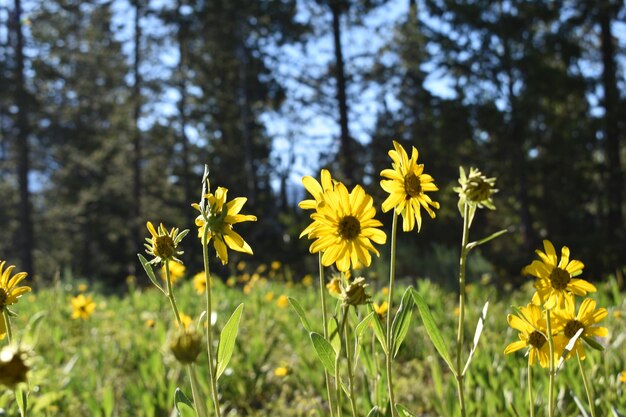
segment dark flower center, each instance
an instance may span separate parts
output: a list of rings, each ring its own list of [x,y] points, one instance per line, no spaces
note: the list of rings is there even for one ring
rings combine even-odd
[[[571,279],[570,273],[556,266],[552,271],[549,278],[551,282],[553,289],[559,290],[563,290],[567,288],[567,286]]]
[[[546,340],[545,336],[538,331],[534,331],[529,335],[528,342],[529,344],[538,349],[542,349],[540,348],[545,344],[547,340]]]
[[[173,239],[168,235],[164,235],[158,236],[154,239],[154,253],[158,256],[163,259],[168,259],[172,257],[175,251],[175,247]]]
[[[580,321],[576,320],[570,320],[566,325],[564,331],[565,336],[569,339],[571,339],[582,327],[584,330],[584,326]]]
[[[415,197],[419,195],[422,191],[421,183],[419,177],[412,173],[410,173],[404,176],[404,185],[405,191],[407,195],[407,199],[410,197]]]
[[[342,218],[339,223],[338,228],[338,232],[340,236],[344,239],[348,240],[352,240],[359,236],[361,229],[360,223],[358,219],[353,216],[349,215]]]
[[[0,310],[1,312],[3,308],[8,299],[8,295],[5,289],[4,288],[0,288]]]

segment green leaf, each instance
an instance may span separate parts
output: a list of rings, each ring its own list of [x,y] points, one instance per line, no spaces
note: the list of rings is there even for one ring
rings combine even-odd
[[[605,348],[592,337],[585,336],[581,336],[581,338],[595,350],[604,351]]]
[[[20,410],[20,415],[25,416],[27,415],[28,403],[28,399],[29,393],[28,391],[23,389],[23,387],[19,386],[18,386],[15,391],[15,395],[19,410]]]
[[[334,376],[335,372],[335,362],[336,352],[330,343],[321,335],[315,332],[311,332],[310,337],[318,357],[324,367],[330,374]]]
[[[67,391],[54,391],[56,392],[51,392],[40,395],[37,395],[37,398],[32,409],[33,414],[36,414],[42,411],[48,409],[52,405],[67,395]]]
[[[393,356],[396,356],[403,341],[407,335],[412,316],[412,313],[414,304],[411,295],[412,287],[408,287],[403,295],[399,308],[393,320],[392,327],[392,338],[393,336],[392,346]]]
[[[39,330],[43,321],[43,319],[46,314],[45,312],[37,312],[30,318],[25,330],[25,332],[22,337],[21,343],[32,348],[37,344],[39,335]]]
[[[380,320],[376,317],[373,321],[374,325],[373,327],[375,335],[382,347],[385,354],[388,352],[386,340],[385,333]],[[375,312],[371,303],[369,303],[368,308],[370,312]]]
[[[401,417],[417,417],[416,415],[411,412],[404,406],[400,404],[396,404],[396,409]]]
[[[465,375],[471,361],[476,350],[483,330],[484,324],[488,310],[489,302],[487,301],[484,306],[481,314],[478,320],[476,328],[474,335],[472,347],[462,373],[462,375]]]
[[[457,375],[457,371],[455,368],[449,355],[447,347],[432,316],[432,315],[428,306],[423,298],[416,290],[412,289],[411,291],[415,302],[418,307],[423,322],[428,335],[439,354],[446,363],[455,376]]]
[[[288,297],[288,300],[292,308],[296,313],[299,317],[302,324],[306,331],[310,333],[312,330],[310,325],[306,317],[304,310],[298,302],[297,300],[291,297]]]
[[[355,331],[355,335],[358,341],[362,338],[364,332],[367,328],[371,321],[374,317],[375,316],[375,312],[371,312],[356,326]]]
[[[196,417],[196,413],[195,413],[192,401],[184,394],[180,388],[176,388],[174,401],[175,403],[175,407],[179,417]]]
[[[233,352],[238,331],[239,324],[243,309],[243,302],[235,310],[222,330],[220,336],[217,354],[216,381],[220,377],[225,370],[231,358]]]
[[[165,290],[161,287],[154,273],[153,269],[151,265],[143,255],[139,254],[138,253],[138,257],[146,273],[151,281],[159,290],[165,294],[166,294]]]
[[[339,351],[341,347],[341,336],[338,331],[339,325],[335,316],[329,320],[328,325],[328,333],[331,344],[335,351]]]
[[[367,415],[367,417],[380,417],[381,415],[378,406],[374,406],[369,412]]]
[[[189,233],[189,229],[186,229],[184,230],[178,234],[174,242],[177,245],[181,242],[184,237]]]
[[[476,247],[486,243],[506,233],[508,233],[508,229],[503,229],[499,231],[492,234],[491,235],[480,240],[469,243],[466,247],[468,252]]]
[[[102,405],[103,413],[104,417],[111,417],[113,414],[115,401],[113,389],[109,385],[109,387],[104,388],[102,399]]]

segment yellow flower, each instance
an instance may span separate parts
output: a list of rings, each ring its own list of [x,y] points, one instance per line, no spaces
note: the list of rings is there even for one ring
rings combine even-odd
[[[206,272],[202,271],[194,275],[193,280],[193,284],[195,291],[199,294],[204,294],[206,290],[206,278],[205,273]],[[213,286],[213,277],[210,277],[210,282],[212,288]]]
[[[326,191],[323,196],[324,204],[319,204],[316,213],[312,214],[313,223],[302,232],[300,237],[307,235],[311,239],[316,239],[310,246],[310,253],[323,252],[322,263],[326,267],[335,264],[340,271],[347,271],[352,267],[367,266],[371,264],[370,250],[378,256],[379,252],[374,247],[370,241],[383,245],[386,241],[386,234],[378,228],[383,224],[375,219],[376,210],[373,206],[373,198],[366,194],[362,187],[358,185],[349,193],[346,187],[341,183],[336,183],[334,189]]]
[[[263,273],[267,270],[267,265],[265,264],[260,264],[256,269],[256,273],[262,274]]]
[[[540,307],[532,303],[524,307],[518,307],[522,316],[514,315],[508,315],[507,319],[510,326],[519,331],[519,340],[510,344],[505,348],[504,353],[508,354],[527,347],[529,348],[528,360],[530,365],[534,365],[538,358],[541,367],[546,368],[549,366],[549,344],[545,335],[547,335],[547,327],[546,320]],[[558,335],[553,328],[554,352],[554,360],[557,361],[567,342],[563,335]]]
[[[382,294],[384,295],[388,295],[389,293],[389,288],[387,287],[383,287],[381,290]]]
[[[608,316],[608,311],[604,308],[600,308],[596,309],[596,301],[587,297],[581,304],[577,314],[575,314],[574,301],[566,303],[564,309],[557,309],[554,313],[555,323],[562,329],[565,336],[569,341],[582,328],[583,332],[576,341],[572,351],[578,353],[581,359],[585,359],[585,351],[580,339],[590,338],[594,336],[600,337],[604,337],[608,336],[608,328],[595,325]]]
[[[313,279],[312,275],[308,274],[306,274],[302,279],[302,285],[308,287],[312,285],[313,283]]]
[[[77,286],[77,288],[78,292],[83,293],[87,291],[88,289],[88,285],[83,283],[82,283]]]
[[[79,295],[71,299],[71,304],[73,311],[71,317],[73,319],[79,319],[87,320],[93,313],[96,307],[91,295],[86,296],[83,294],[79,294]]]
[[[280,261],[272,261],[270,265],[270,268],[275,271],[281,268],[282,265]]]
[[[385,301],[380,305],[376,304],[378,303],[373,303],[373,308],[379,319],[384,322],[388,309],[388,305],[387,301]]]
[[[335,275],[327,285],[326,283],[326,287],[331,295],[336,298],[341,298],[342,290],[341,283],[341,279]]]
[[[232,276],[227,279],[226,284],[227,286],[232,288],[233,287],[236,285],[236,278]]]
[[[392,141],[395,149],[388,152],[392,160],[392,169],[381,170],[381,176],[387,179],[380,182],[382,189],[390,194],[382,205],[383,212],[387,212],[393,208],[403,217],[403,231],[407,232],[413,230],[417,221],[418,233],[421,228],[422,219],[421,214],[421,207],[425,210],[431,218],[435,218],[435,213],[429,206],[439,210],[439,203],[431,200],[425,193],[439,190],[430,175],[424,173],[424,164],[417,164],[418,152],[416,148],[412,146],[412,154],[410,160],[404,148],[398,142]]]
[[[280,295],[276,302],[277,306],[282,309],[283,309],[289,306],[289,301],[287,296],[283,294],[284,295]]]
[[[0,314],[10,305],[14,304],[24,293],[31,291],[31,288],[27,286],[18,286],[19,283],[27,277],[27,272],[19,272],[12,276],[11,275],[15,267],[14,265],[8,266],[5,270],[6,261],[2,261],[0,264]],[[0,335],[4,334],[3,333],[0,328]],[[0,319],[1,323],[5,320]]]
[[[178,257],[184,252],[176,250],[180,242],[188,232],[187,230],[180,233],[178,228],[173,228],[168,232],[164,225],[160,224],[156,230],[149,220],[146,225],[152,237],[146,239],[147,243],[145,245],[147,253],[155,257],[149,262],[156,265],[169,259],[182,264],[182,262]]]
[[[323,203],[323,194],[327,191],[333,189],[336,182],[332,178],[330,172],[325,169],[321,169],[321,184],[311,176],[306,176],[302,178],[302,183],[307,190],[313,197],[313,199],[304,200],[299,203],[299,207],[305,210],[317,210],[318,204]]]
[[[288,375],[289,371],[290,370],[286,367],[276,367],[274,371],[274,375],[278,377],[284,377]]]
[[[622,371],[619,375],[619,381],[623,383],[626,383],[626,371]]]
[[[485,207],[495,211],[495,207],[492,200],[492,194],[496,193],[498,190],[494,188],[496,179],[494,178],[488,178],[475,168],[471,167],[467,176],[462,166],[460,168],[460,176],[459,181],[460,187],[454,187],[453,190],[459,194],[459,200],[458,207],[462,216],[464,212],[464,206],[466,202],[470,205],[480,208]]]
[[[193,323],[193,319],[188,315],[184,313],[180,312],[179,314],[180,320],[182,324],[184,330],[188,330]],[[179,326],[177,321],[175,321],[175,324],[178,329],[180,327]]]
[[[537,278],[534,285],[537,291],[533,298],[533,302],[539,302],[547,309],[552,309],[557,306],[562,309],[565,308],[565,303],[573,300],[568,294],[583,296],[590,292],[596,292],[596,287],[590,283],[582,279],[573,278],[580,275],[585,264],[578,260],[570,260],[570,252],[568,247],[564,246],[561,251],[561,258],[558,263],[556,251],[552,243],[546,239],[543,242],[545,252],[538,250],[535,251],[541,260],[535,260],[529,265],[524,268],[524,272]]]
[[[156,321],[153,319],[147,319],[145,322],[146,327],[149,328],[154,328],[156,325]]]
[[[227,248],[240,252],[251,254],[253,253],[251,248],[238,233],[233,230],[233,225],[237,223],[257,220],[256,216],[239,214],[247,199],[243,197],[236,198],[229,202],[226,202],[228,189],[222,187],[218,187],[214,194],[210,192],[203,197],[206,199],[206,206],[202,206],[198,204],[191,205],[202,213],[194,221],[199,228],[198,237],[202,239],[206,230],[207,240],[202,244],[207,244],[212,239],[218,257],[224,265],[228,263],[228,257]]]
[[[274,292],[270,291],[265,296],[265,300],[269,302],[273,301],[274,297]]]
[[[185,274],[186,268],[183,264],[175,262],[170,262],[169,265],[170,279],[172,284],[174,284],[182,278]],[[162,279],[165,283],[166,280],[165,265],[162,266],[161,275]]]
[[[236,266],[236,269],[241,272],[242,271],[246,268],[246,263],[243,261],[239,261]]]

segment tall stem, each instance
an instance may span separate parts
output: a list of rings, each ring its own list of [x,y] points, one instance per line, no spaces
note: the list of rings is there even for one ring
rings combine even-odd
[[[457,335],[456,354],[456,377],[458,396],[461,414],[462,417],[466,416],[464,392],[464,387],[463,383],[464,377],[462,359],[462,351],[464,335],[465,299],[466,293],[465,282],[466,274],[467,248],[469,237],[470,220],[469,217],[469,206],[466,202],[464,205],[463,226],[463,230],[459,268],[459,319]]]
[[[3,309],[3,318],[5,323],[7,338],[8,343],[11,344],[13,337],[11,325],[10,320],[10,318],[6,309]]]
[[[392,417],[399,417],[395,406],[395,397],[393,388],[392,369],[393,350],[392,343],[392,305],[395,276],[396,250],[397,224],[398,213],[394,210],[393,215],[391,240],[390,273],[388,293],[388,307],[386,321],[386,343],[387,347],[386,356],[386,369],[388,394]]]
[[[354,382],[353,371],[352,356],[349,339],[349,330],[346,324],[348,318],[349,308],[349,304],[343,308],[343,323],[345,343],[346,354],[348,370],[349,386],[351,408],[353,417],[357,417],[356,399],[354,393]]]
[[[167,289],[167,296],[169,300],[175,316],[176,321],[179,327],[179,329],[184,330],[182,324],[179,312],[177,306],[173,291],[173,289],[171,281],[171,277],[169,267],[169,260],[165,260],[166,281]]]
[[[324,267],[322,263],[322,252],[319,252],[318,260],[319,268],[320,301],[321,305],[323,328],[323,335],[325,340],[328,340],[328,323],[326,307],[326,297],[325,295],[326,291],[324,275]],[[327,370],[324,368],[324,373],[329,406],[330,413],[330,417],[334,417],[334,413],[335,414],[330,381],[330,376]]]
[[[528,369],[527,373],[527,377],[528,393],[529,403],[530,417],[534,417],[534,402],[532,386],[532,367],[529,362],[526,369]]]
[[[209,368],[209,373],[211,385],[211,391],[216,417],[221,417],[217,388],[212,340],[212,322],[211,318],[212,312],[212,306],[211,287],[209,263],[208,252],[208,243],[207,239],[208,233],[208,227],[205,227],[203,231],[203,236],[201,242],[203,249],[203,258],[206,284],[205,288],[207,312],[207,348]]]
[[[546,312],[547,328],[547,337],[549,345],[549,367],[548,408],[548,417],[553,417],[554,409],[554,379],[555,373],[554,366],[555,368],[554,359],[554,343],[551,329],[550,314],[549,308]]]
[[[580,371],[582,376],[583,382],[589,405],[592,417],[596,417],[594,401],[593,400],[593,394],[591,390],[591,387],[588,380],[585,372],[583,368],[581,359],[579,354],[577,351],[577,358]]]

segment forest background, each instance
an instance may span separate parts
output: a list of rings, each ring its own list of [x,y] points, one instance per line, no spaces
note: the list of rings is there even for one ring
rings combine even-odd
[[[315,269],[316,257],[308,256],[307,243],[297,238],[309,217],[296,207],[305,192],[299,181],[303,174],[317,177],[322,166],[350,186],[361,182],[380,205],[385,195],[379,186],[379,172],[391,164],[387,154],[393,139],[420,149],[420,159],[441,190],[432,197],[442,205],[434,221],[425,221],[421,233],[403,234],[398,274],[433,278],[444,284],[455,282],[461,228],[454,191],[460,166],[474,166],[497,179],[496,211],[478,215],[476,237],[507,227],[510,232],[484,249],[473,265],[473,272],[493,274],[495,283],[516,282],[542,237],[570,247],[592,281],[626,267],[626,246],[624,169],[626,157],[626,9],[622,0],[577,1],[397,0],[149,0],[2,0],[0,8],[0,257],[46,282],[60,271],[116,288],[140,268],[135,253],[142,252],[146,220],[192,230],[204,164],[210,166],[212,186],[227,186],[230,197],[247,196],[246,213],[255,214],[260,221],[239,228],[256,253],[251,263],[283,262],[299,277]],[[191,273],[201,269],[201,255],[191,237],[185,239],[185,263]],[[380,261],[371,273],[383,273],[385,266]],[[390,214],[377,215],[390,228]]]

